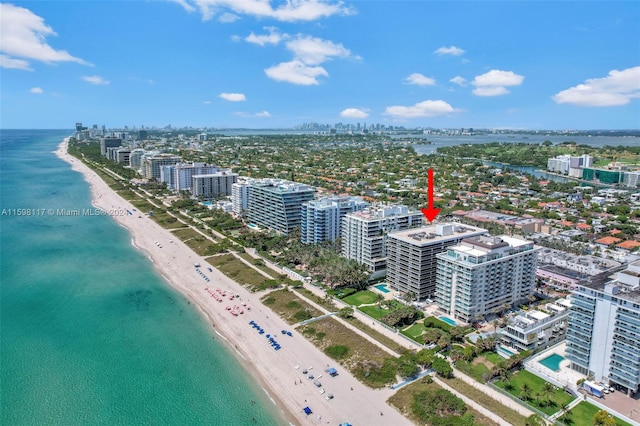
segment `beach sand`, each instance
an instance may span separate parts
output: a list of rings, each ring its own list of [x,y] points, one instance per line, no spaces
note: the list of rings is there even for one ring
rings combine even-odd
[[[112,215],[113,219],[130,231],[133,245],[144,252],[167,282],[199,308],[217,334],[237,356],[240,362],[267,393],[276,406],[293,425],[326,424],[337,425],[343,422],[359,425],[401,426],[413,424],[385,402],[394,393],[389,389],[373,390],[364,385],[312,344],[259,301],[260,295],[253,294],[214,268],[212,273],[207,270],[209,264],[178,239],[114,192],[98,175],[82,162],[67,153],[67,139],[58,146],[56,155],[71,165],[73,170],[80,172],[90,185],[94,206],[108,212],[113,209],[128,210],[135,214]],[[217,301],[207,292],[206,287],[214,291],[218,288],[240,295],[240,299]],[[246,302],[252,309],[236,317],[225,308]],[[317,386],[301,372],[304,368],[316,376],[321,375],[320,381],[325,392],[321,395]],[[271,334],[283,346],[279,351],[273,350],[265,334]],[[262,336],[248,324],[252,319],[266,331]],[[340,374],[332,378],[324,371],[328,366],[335,367]],[[199,269],[211,280],[207,283],[193,265],[196,261],[203,266]],[[292,330],[292,337],[280,334],[282,329]],[[308,406],[314,412],[306,416],[302,409]],[[329,392],[335,397],[331,400],[324,399]]]

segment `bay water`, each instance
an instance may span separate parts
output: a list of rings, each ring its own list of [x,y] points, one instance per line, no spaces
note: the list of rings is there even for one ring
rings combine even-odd
[[[72,131],[50,130],[0,130],[0,324],[0,425],[200,425],[286,425],[285,419],[195,308],[160,277],[146,257],[132,246],[129,233],[107,216],[64,216],[58,209],[91,209],[90,189],[83,177],[53,153],[57,146]]]

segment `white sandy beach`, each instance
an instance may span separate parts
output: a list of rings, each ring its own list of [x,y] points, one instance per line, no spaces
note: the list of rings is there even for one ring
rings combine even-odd
[[[250,373],[264,388],[276,405],[293,424],[326,424],[337,425],[343,422],[348,422],[354,425],[408,425],[413,424],[385,402],[393,393],[390,389],[375,390],[368,388],[313,345],[269,309],[259,302],[259,295],[253,294],[214,268],[212,273],[206,269],[209,264],[173,235],[145,215],[135,211],[133,215],[113,215],[113,219],[126,228],[132,236],[132,243],[146,254],[169,284],[184,295],[206,315],[214,330],[228,342],[229,348],[235,351],[240,361]],[[94,206],[109,212],[110,209],[126,209],[134,212],[134,207],[108,187],[100,177],[82,162],[68,154],[66,140],[57,147],[56,155],[71,164],[73,169],[81,173],[90,184]],[[220,303],[206,291],[207,287],[214,291],[218,288],[240,294],[241,301],[224,299]],[[230,315],[225,306],[246,303],[253,309],[237,316]],[[321,395],[318,387],[301,372],[305,369],[317,376],[321,374],[320,382],[326,393]],[[265,337],[270,332],[283,347],[276,352]],[[266,331],[262,336],[248,324],[252,319]],[[201,271],[211,280],[208,284],[196,270],[193,262],[199,262],[202,266]],[[327,366],[335,367],[340,375],[331,378],[324,370]],[[306,416],[301,409],[307,406],[313,410],[313,414]],[[281,329],[292,330],[292,338],[281,334]],[[335,397],[326,401],[325,396],[330,393]]]

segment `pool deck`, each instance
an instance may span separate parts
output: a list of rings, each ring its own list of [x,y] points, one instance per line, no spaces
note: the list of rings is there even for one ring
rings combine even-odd
[[[576,391],[578,390],[577,381],[586,377],[575,371],[570,369],[570,361],[565,358],[559,363],[559,371],[554,371],[539,362],[553,354],[556,354],[565,357],[566,343],[564,342],[553,346],[541,352],[525,363],[526,369],[532,373],[558,386],[567,387]]]

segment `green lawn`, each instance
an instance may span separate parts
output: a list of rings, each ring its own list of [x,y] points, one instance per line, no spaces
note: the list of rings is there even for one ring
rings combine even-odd
[[[495,352],[484,352],[480,354],[477,356],[486,358],[487,360],[493,364],[496,364],[505,358],[503,358]]]
[[[568,415],[563,416],[560,420],[567,425],[575,426],[584,425],[589,425],[593,424],[593,417],[600,409],[594,405],[590,404],[589,402],[583,401],[573,408]],[[616,426],[631,426],[630,424],[615,417]]]
[[[400,332],[415,341],[421,344],[424,343],[424,338],[421,338],[422,334],[426,330],[425,326],[421,323],[415,323],[410,327]]]
[[[435,317],[428,317],[424,319],[425,328],[426,327],[435,327],[447,332],[452,328],[452,326],[441,320]]]
[[[521,399],[523,383],[527,383],[531,390],[531,399],[527,402],[539,410],[550,415],[558,411],[565,405],[572,401],[573,397],[560,388],[556,388],[555,392],[548,396],[549,400],[547,402],[547,396],[543,394],[542,390],[545,383],[545,380],[525,370],[523,370],[513,375],[510,381],[511,389],[507,389],[507,383],[502,381],[494,382],[497,386],[505,390],[515,396]]]
[[[346,297],[342,300],[350,305],[355,306],[359,306],[363,304],[367,304],[376,303],[377,299],[377,295],[369,290],[364,290],[359,292],[358,292]]]
[[[463,360],[455,361],[455,367],[464,373],[475,379],[477,381],[481,383],[485,383],[487,381],[485,379],[487,374],[490,374],[490,370],[487,366],[480,362],[480,363],[474,363]]]
[[[376,319],[379,320],[389,312],[389,310],[384,308],[378,307],[377,305],[375,306],[363,306],[359,308],[358,309],[363,312]]]

